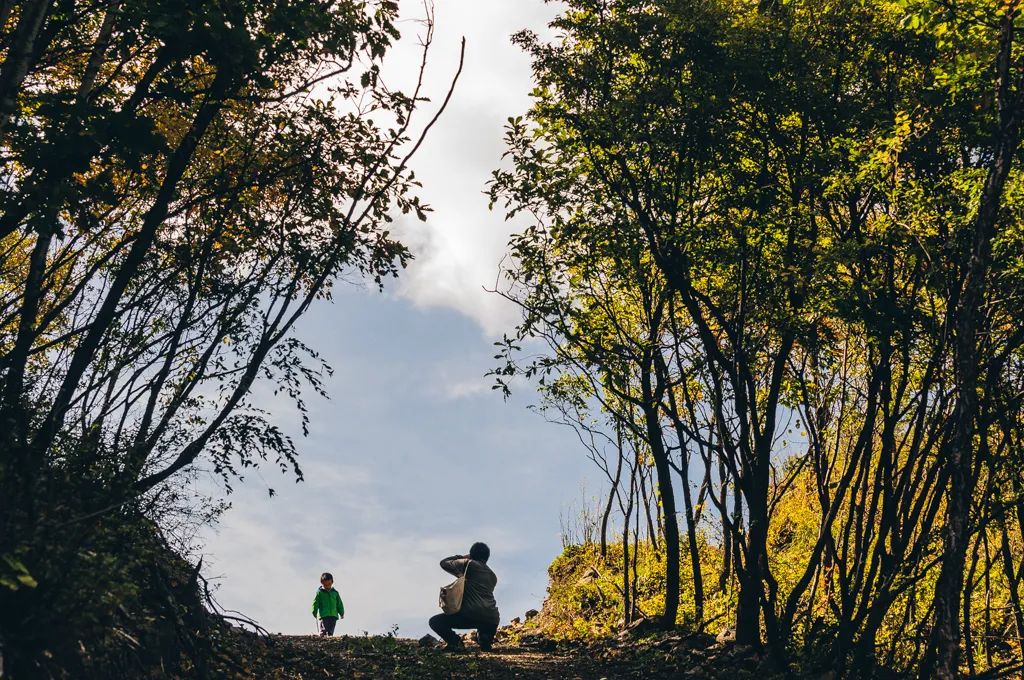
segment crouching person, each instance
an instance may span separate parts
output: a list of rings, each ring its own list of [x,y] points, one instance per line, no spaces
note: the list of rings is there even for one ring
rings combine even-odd
[[[497,577],[487,564],[491,552],[485,543],[474,543],[468,555],[452,556],[441,561],[440,566],[447,572],[458,577],[465,575],[465,587],[461,607],[456,614],[439,614],[430,619],[429,624],[432,630],[446,642],[446,649],[453,651],[461,650],[464,646],[461,637],[452,629],[477,629],[480,649],[488,652],[493,644],[500,618],[494,595]]]

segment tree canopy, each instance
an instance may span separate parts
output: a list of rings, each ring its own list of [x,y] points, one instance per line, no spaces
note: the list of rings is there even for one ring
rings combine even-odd
[[[429,122],[415,117],[425,98],[421,83],[409,94],[388,88],[379,77],[382,58],[399,35],[393,0],[245,1],[29,0],[3,3],[0,20],[0,501],[0,643],[20,653],[11,664],[36,663],[51,633],[32,613],[63,597],[59,574],[89,577],[96,569],[75,556],[106,525],[170,496],[197,462],[229,481],[247,468],[266,460],[301,477],[294,443],[251,396],[260,381],[289,397],[304,414],[303,392],[320,390],[327,365],[292,333],[296,320],[342,276],[382,282],[402,268],[411,255],[387,228],[397,214],[426,215],[408,161]],[[428,18],[423,51],[433,38]]]
[[[551,43],[525,32],[516,39],[533,57],[536,90],[529,114],[509,120],[507,164],[493,174],[492,199],[512,216],[526,214],[532,223],[514,239],[506,295],[523,306],[524,322],[504,344],[499,376],[540,374],[546,393],[581,425],[631,430],[637,457],[650,456],[658,484],[657,508],[667,553],[664,625],[675,625],[679,567],[674,495],[683,490],[691,574],[701,584],[698,534],[713,537],[724,563],[721,584],[741,644],[766,647],[784,665],[799,646],[829,644],[838,674],[888,665],[943,678],[1014,659],[996,652],[993,634],[975,643],[974,617],[980,616],[1020,653],[1020,457],[1013,443],[1021,405],[1011,397],[1021,344],[1017,312],[1019,116],[1023,111],[1016,3],[656,1],[580,0],[567,3]],[[808,521],[803,551],[797,560],[778,540]],[[690,493],[718,507],[718,528],[701,524]],[[552,352],[539,358],[520,348],[533,337],[546,339]],[[696,623],[705,621],[703,593],[693,602]],[[988,604],[997,591],[1007,608]],[[1005,546],[998,559],[988,545]]]

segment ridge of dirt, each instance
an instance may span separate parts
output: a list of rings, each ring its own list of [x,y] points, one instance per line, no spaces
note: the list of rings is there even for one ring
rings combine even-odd
[[[492,652],[484,653],[470,643],[464,653],[452,654],[436,648],[421,647],[416,641],[390,636],[342,636],[334,638],[277,635],[262,637],[236,631],[222,648],[228,651],[218,659],[218,677],[242,679],[277,680],[345,679],[446,680],[466,679],[521,680],[561,679],[570,680],[659,680],[675,678],[695,680],[721,678],[740,680],[747,678],[762,680],[783,676],[770,673],[760,657],[748,650],[719,646],[709,649],[684,635],[672,635],[657,639],[626,644],[610,642],[588,645],[560,644],[550,640],[497,644]]]

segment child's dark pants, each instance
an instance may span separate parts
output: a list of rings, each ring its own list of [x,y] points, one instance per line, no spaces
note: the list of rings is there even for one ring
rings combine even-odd
[[[466,629],[477,629],[480,648],[486,651],[492,646],[497,629],[497,624],[482,622],[461,614],[438,614],[429,620],[430,627],[436,633],[449,645],[458,647],[462,642],[460,636],[454,632],[453,628]]]
[[[323,636],[333,636],[338,617],[324,617],[320,619],[319,625],[320,635]]]

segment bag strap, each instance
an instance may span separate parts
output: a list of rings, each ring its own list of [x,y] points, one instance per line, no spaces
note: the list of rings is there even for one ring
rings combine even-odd
[[[465,570],[462,578],[466,578],[468,575],[468,569],[470,564],[472,560],[472,558],[467,557],[467,561]]]

